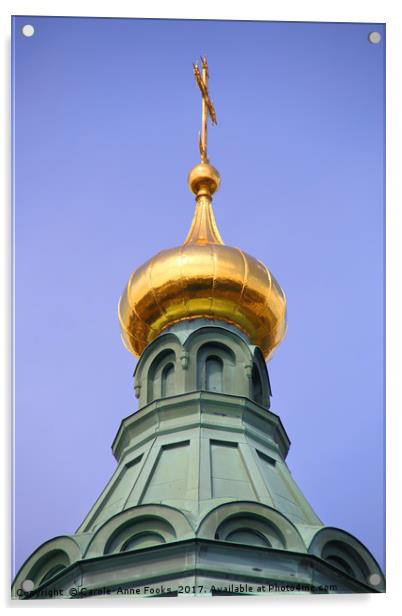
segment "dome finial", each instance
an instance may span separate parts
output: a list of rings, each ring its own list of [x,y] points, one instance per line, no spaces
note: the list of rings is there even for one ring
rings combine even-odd
[[[188,182],[190,189],[196,196],[196,205],[191,227],[183,244],[160,252],[133,272],[119,301],[119,317],[123,340],[128,350],[139,356],[149,343],[175,323],[200,318],[222,321],[237,327],[247,335],[251,343],[259,347],[267,359],[285,336],[286,328],[286,300],[281,288],[264,264],[241,250],[224,244],[216,225],[212,208],[212,197],[220,185],[220,174],[209,162],[207,156],[207,116],[216,125],[216,115],[208,93],[208,68],[206,58],[202,57],[202,74],[197,65],[193,65],[195,78],[202,95],[202,130],[199,140],[201,160],[189,173]]]
[[[208,79],[209,75],[206,57],[201,57],[202,66],[202,74],[197,63],[193,64],[195,80],[201,92],[202,100],[202,129],[198,136],[201,162],[190,171],[188,178],[189,189],[196,195],[196,207],[192,223],[184,244],[224,244],[217,228],[212,208],[212,196],[220,186],[220,176],[218,171],[209,163],[207,155],[207,122],[209,117],[213,124],[217,124],[215,109],[210,99],[208,88]]]
[[[202,123],[201,134],[199,133],[198,137],[201,160],[201,164],[208,163],[207,150],[207,124],[208,116],[210,117],[212,124],[217,124],[216,113],[213,105],[210,99],[208,89],[208,82],[209,74],[207,61],[205,56],[201,57],[202,69],[202,74],[197,63],[193,63],[194,76],[197,84],[201,92],[202,98]]]

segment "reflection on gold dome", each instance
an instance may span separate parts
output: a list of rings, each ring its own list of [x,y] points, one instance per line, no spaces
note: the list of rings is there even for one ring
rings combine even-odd
[[[211,204],[211,196],[205,193],[197,196],[195,213],[189,233],[183,245],[162,251],[148,261],[132,274],[119,303],[119,316],[123,339],[128,350],[139,356],[146,346],[166,328],[179,321],[203,317],[223,320],[237,326],[248,335],[252,343],[260,347],[267,359],[284,336],[286,329],[286,304],[283,291],[265,265],[240,249],[224,245],[216,226]],[[210,181],[211,174],[218,174],[210,165],[204,164],[204,170],[206,183]]]
[[[195,213],[189,233],[181,246],[161,251],[140,267],[131,275],[119,303],[119,317],[123,340],[128,350],[136,355],[140,355],[147,345],[168,327],[180,321],[202,317],[221,320],[236,326],[248,335],[250,341],[261,349],[265,357],[269,358],[286,333],[286,303],[284,293],[265,265],[242,250],[224,245],[216,225],[212,209],[212,194],[219,188],[220,180],[219,173],[208,161],[206,154],[206,110],[215,113],[208,97],[209,109],[203,95],[203,132],[200,142],[201,163],[192,169],[189,175],[189,187],[196,195]],[[203,58],[203,75],[195,78],[205,78],[204,90],[208,75],[206,64]]]

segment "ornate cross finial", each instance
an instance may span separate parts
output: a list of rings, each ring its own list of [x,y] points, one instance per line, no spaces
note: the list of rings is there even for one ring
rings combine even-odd
[[[202,67],[202,73],[201,73],[197,63],[193,63],[194,74],[196,82],[201,91],[202,99],[202,127],[201,134],[199,133],[198,139],[201,158],[201,163],[208,163],[207,152],[207,121],[209,116],[213,124],[217,124],[215,109],[210,99],[208,89],[208,64],[205,56],[201,57]]]

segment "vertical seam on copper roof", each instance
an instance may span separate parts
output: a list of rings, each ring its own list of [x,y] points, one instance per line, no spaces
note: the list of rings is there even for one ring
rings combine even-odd
[[[138,320],[142,322],[144,324],[148,331],[153,332],[155,331],[139,314],[135,306],[131,304],[130,297],[130,292],[129,292],[132,282],[132,280],[138,270],[135,270],[131,276],[130,276],[127,287],[127,301],[131,310],[133,311]],[[148,341],[144,339],[144,342],[148,343]]]
[[[187,301],[186,286],[184,281],[183,270],[183,265],[184,251],[187,245],[188,244],[182,244],[180,248],[180,279],[182,287],[183,295],[183,302],[186,312],[186,316],[189,317],[189,311]]]
[[[150,288],[154,301],[155,304],[159,311],[161,315],[162,316],[166,316],[166,312],[159,304],[152,282],[152,270],[154,262],[156,258],[160,253],[158,253],[152,258],[151,259],[147,268],[148,272],[148,279]]]
[[[272,277],[270,272],[266,265],[261,260],[260,262],[263,266],[264,267],[268,277],[269,283],[269,294],[267,294],[265,303],[268,307],[269,300],[271,296],[272,292]]]
[[[127,284],[126,290],[126,294],[127,302],[130,308],[135,315],[138,320],[143,324],[148,332],[151,333],[155,330],[140,317],[136,308],[132,304],[130,300],[130,289],[133,279],[135,275],[138,270],[135,270],[131,275]],[[131,341],[138,341],[146,346],[149,342],[148,338],[142,339],[133,335],[133,333],[126,327],[121,318],[120,311],[120,307],[121,297],[118,306],[118,312],[120,324],[121,328],[127,333]],[[140,356],[141,352],[134,348],[134,345],[132,344],[133,351]]]
[[[247,282],[248,272],[248,268],[247,261],[244,254],[241,249],[237,248],[236,249],[240,254],[241,255],[244,267],[244,271],[242,287],[238,300],[238,304],[236,310],[234,311],[238,313],[244,293],[244,292]]]
[[[210,244],[211,252],[212,252],[213,272],[213,276],[211,294],[211,298],[210,311],[213,316],[213,309],[215,293],[216,281],[216,276],[217,266],[216,262],[217,258],[216,252],[214,244]]]

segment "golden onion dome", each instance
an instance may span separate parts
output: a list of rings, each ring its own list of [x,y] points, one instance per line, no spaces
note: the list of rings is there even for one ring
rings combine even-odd
[[[225,245],[221,238],[215,222],[212,206],[212,194],[219,188],[220,178],[218,171],[206,161],[191,169],[188,180],[190,189],[196,194],[196,207],[190,230],[183,244],[160,252],[137,269],[130,277],[119,303],[119,317],[123,340],[127,349],[135,355],[140,355],[148,344],[167,328],[180,321],[198,318],[207,318],[224,321],[238,327],[249,337],[250,341],[261,349],[265,357],[269,358],[286,333],[286,301],[282,289],[264,264],[240,249]]]

